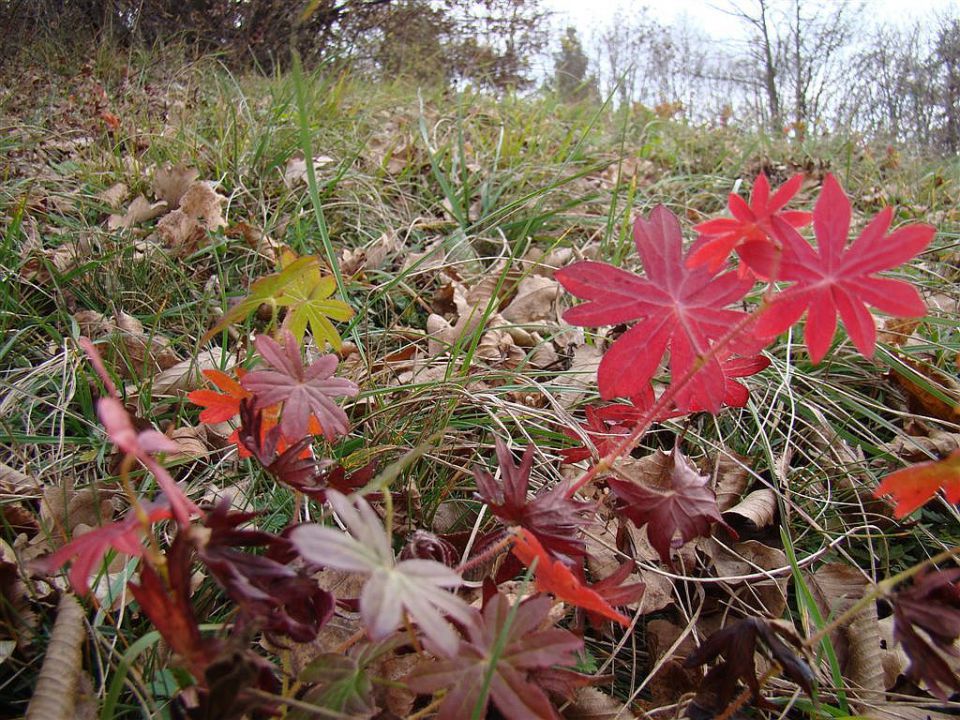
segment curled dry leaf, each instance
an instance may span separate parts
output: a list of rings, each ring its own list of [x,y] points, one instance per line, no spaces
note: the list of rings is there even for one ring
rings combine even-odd
[[[744,532],[755,533],[773,524],[777,514],[778,507],[777,496],[775,492],[768,488],[761,488],[747,495],[742,501],[722,513],[724,519],[742,534]]]
[[[308,181],[307,163],[301,152],[288,159],[283,176],[284,183],[288,188],[292,188],[297,185],[306,185]],[[336,162],[331,156],[320,155],[313,158],[313,167],[315,172],[326,166]]]
[[[832,632],[830,636],[843,676],[850,681],[850,688],[855,697],[864,704],[861,709],[866,712],[868,707],[884,699],[883,693],[887,689],[884,670],[886,655],[895,655],[892,642],[886,647],[882,636],[875,603],[871,603],[854,616],[850,621]],[[862,572],[851,566],[841,563],[829,563],[818,568],[815,572],[805,573],[805,578],[823,617],[835,617],[849,609],[853,604],[862,598],[870,585]]]
[[[126,184],[119,182],[98,194],[97,198],[112,209],[118,209],[120,205],[128,196],[129,190]]]
[[[554,317],[556,313],[554,306],[562,291],[560,284],[556,281],[546,277],[535,275],[531,275],[520,281],[515,297],[511,302],[502,312],[504,319],[512,323],[521,324],[536,324]]]
[[[787,567],[787,558],[783,551],[753,540],[734,543],[724,547],[711,538],[704,541],[703,546],[712,559],[718,576],[730,578],[725,587],[735,596],[723,601],[746,614],[756,614],[779,618],[786,609],[788,575],[782,571],[780,575],[767,579],[740,580],[736,578]]]
[[[901,356],[900,359],[910,370],[902,370],[894,366],[889,375],[890,379],[906,394],[911,411],[955,424],[960,423],[960,382],[943,371],[909,357]],[[918,374],[924,380],[916,381],[908,371]]]
[[[625,707],[623,702],[596,688],[584,687],[577,690],[572,701],[566,708],[563,713],[564,720],[635,720],[637,716],[632,711]]]
[[[187,191],[199,178],[199,173],[196,169],[182,164],[174,165],[167,163],[156,171],[152,187],[153,194],[158,200],[166,202],[172,211],[180,207],[181,199]]]
[[[151,220],[166,212],[168,208],[167,202],[150,203],[143,195],[138,195],[131,203],[124,215],[113,214],[108,217],[107,226],[109,230],[128,229],[147,221]]]
[[[26,713],[26,720],[47,720],[51,718],[72,718],[76,707],[78,686],[82,667],[82,646],[85,635],[84,610],[73,595],[63,593],[59,603],[57,616],[36,685]]]

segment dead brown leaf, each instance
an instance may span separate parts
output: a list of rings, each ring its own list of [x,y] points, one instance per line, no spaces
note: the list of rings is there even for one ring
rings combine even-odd
[[[199,173],[196,169],[182,164],[174,165],[167,163],[155,172],[152,190],[153,194],[158,200],[166,202],[170,210],[176,210],[180,205],[181,199],[187,191],[199,178]]]
[[[787,567],[787,560],[784,552],[754,540],[732,543],[725,548],[711,537],[703,541],[702,545],[712,560],[718,576],[731,578],[725,585],[734,598],[732,603],[728,600],[723,601],[744,614],[764,615],[776,618],[781,616],[786,608],[788,575],[783,574],[775,578],[740,580],[736,578]]]
[[[503,318],[509,322],[524,325],[531,325],[540,323],[556,317],[555,303],[562,293],[562,288],[558,282],[549,278],[537,275],[532,275],[521,280],[514,298],[502,312]]]
[[[749,494],[739,503],[723,512],[724,519],[736,529],[753,534],[773,524],[778,512],[777,494],[769,488],[761,488]]]
[[[157,217],[167,211],[168,207],[166,202],[151,203],[142,195],[138,195],[131,203],[124,215],[113,214],[108,217],[107,226],[109,230],[128,229]]]
[[[283,176],[284,183],[289,189],[299,184],[306,185],[308,181],[307,164],[302,153],[298,153],[288,159]],[[314,156],[313,163],[314,171],[317,172],[326,166],[336,162],[334,158],[324,155]]]
[[[596,688],[590,687],[583,687],[577,689],[573,700],[562,713],[562,717],[566,720],[612,720],[616,719],[629,720],[638,717],[628,708],[624,707],[624,703]]]
[[[960,383],[953,377],[929,365],[911,357],[901,356],[900,360],[912,370],[921,376],[941,394],[947,399],[939,397],[903,372],[894,367],[888,376],[905,393],[911,411],[951,423],[960,423]]]
[[[112,209],[119,209],[120,205],[127,197],[129,193],[129,189],[125,183],[119,182],[98,194],[97,198]]]
[[[858,701],[862,710],[884,700],[884,692],[887,688],[884,667],[884,656],[889,654],[896,655],[892,642],[885,648],[878,621],[876,605],[872,603],[857,614],[849,623],[831,633],[831,637],[843,675],[850,681],[850,686]],[[828,563],[813,573],[807,573],[807,582],[823,616],[835,616],[847,610],[856,602],[861,599],[870,586],[863,573],[849,565],[838,563]]]

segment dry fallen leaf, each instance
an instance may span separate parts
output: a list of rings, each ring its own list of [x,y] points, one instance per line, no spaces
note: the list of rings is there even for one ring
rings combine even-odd
[[[924,378],[947,399],[939,397],[913,379],[904,371],[900,371],[895,366],[889,374],[890,379],[906,394],[911,411],[953,423],[960,423],[960,382],[949,375],[929,365],[911,357],[901,356],[900,360],[912,370]]]
[[[168,163],[155,172],[152,189],[153,195],[159,200],[166,202],[170,210],[176,210],[180,205],[181,199],[186,192],[199,178],[199,172],[194,168],[179,164],[175,166]]]
[[[516,295],[509,305],[502,311],[503,318],[512,323],[527,325],[537,324],[556,317],[555,303],[562,293],[562,289],[559,283],[553,279],[537,275],[532,275],[523,279],[518,286]]]
[[[769,488],[761,488],[747,495],[742,501],[722,513],[724,519],[739,532],[755,533],[773,524],[778,511],[777,494]]]
[[[637,717],[629,708],[625,707],[623,702],[618,700],[596,688],[589,687],[577,688],[573,701],[567,706],[562,715],[565,720],[631,720]]]
[[[288,160],[283,176],[283,181],[288,188],[291,188],[298,184],[306,185],[308,180],[307,165],[302,153],[299,153]],[[322,155],[313,158],[313,165],[315,172],[328,165],[336,162],[334,158]]]
[[[98,194],[97,198],[112,209],[118,209],[120,205],[127,197],[129,193],[129,189],[125,183],[119,182]]]
[[[109,230],[129,229],[139,224],[153,219],[167,211],[168,207],[167,203],[163,201],[151,204],[143,195],[139,195],[131,202],[125,215],[113,214],[108,217],[107,226]]]

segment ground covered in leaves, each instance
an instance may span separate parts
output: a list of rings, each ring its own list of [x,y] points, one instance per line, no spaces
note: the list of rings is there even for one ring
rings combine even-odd
[[[123,516],[129,503],[116,482],[120,462],[97,422],[95,377],[75,341],[82,335],[95,340],[140,431],[154,425],[177,445],[166,463],[197,504],[212,508],[224,498],[266,532],[320,516],[318,497],[279,486],[237,447],[230,422],[210,420],[186,395],[211,388],[200,371],[231,371],[253,351],[252,334],[273,320],[252,284],[295,256],[324,257],[347,289],[338,375],[357,386],[320,431],[337,440],[322,449],[358,487],[383,468],[393,468],[390,517],[395,542],[455,563],[495,526],[491,514],[522,524],[528,490],[545,492],[580,473],[593,454],[587,432],[609,426],[584,408],[598,400],[597,371],[603,351],[623,326],[584,331],[561,321],[572,301],[554,272],[586,257],[635,269],[632,220],[662,203],[677,215],[689,240],[693,225],[723,213],[729,191],[745,192],[760,171],[778,185],[798,172],[807,174],[795,204],[809,205],[827,172],[837,175],[853,199],[855,227],[886,205],[896,206],[895,224],[921,220],[937,227],[937,239],[901,276],[919,287],[930,313],[923,321],[882,321],[874,360],[862,359],[844,336],[816,366],[791,336],[765,352],[765,369],[743,381],[751,394],[744,407],[674,417],[655,426],[632,456],[618,460],[617,479],[592,485],[582,499],[594,504],[563,522],[583,523],[583,544],[553,546],[555,552],[589,557],[586,571],[617,616],[533,600],[511,620],[591,681],[554,680],[569,698],[556,704],[566,718],[673,717],[736,695],[736,679],[762,686],[767,706],[741,712],[827,716],[932,717],[960,706],[939,700],[907,678],[887,603],[873,603],[825,641],[823,657],[814,657],[820,705],[800,694],[809,680],[788,651],[797,635],[808,637],[882,580],[959,542],[956,508],[939,499],[902,522],[873,493],[882,475],[908,464],[945,456],[960,446],[958,301],[960,176],[957,165],[856,139],[773,141],[730,127],[687,127],[643,110],[557,105],[550,100],[423,92],[400,85],[374,89],[347,76],[236,77],[211,60],[184,64],[173,50],[148,57],[85,49],[72,54],[26,55],[0,75],[0,271],[4,280],[0,309],[0,681],[7,717],[23,714],[43,660],[64,576],[39,577],[30,564],[87,530]],[[77,713],[85,717],[164,717],[184,677],[148,622],[124,586],[137,562],[118,557],[91,581]],[[477,677],[443,699],[470,707],[484,667],[458,659],[408,681],[415,655],[389,648],[363,661],[371,686],[337,706],[327,677],[308,676],[317,659],[340,657],[360,628],[357,609],[348,605],[311,641],[280,646],[258,635],[255,650],[283,669],[281,694],[359,717],[430,714],[429,695],[455,677]],[[610,493],[676,484],[677,476],[716,491],[718,530],[671,551],[669,536],[625,522]],[[235,612],[214,579],[198,572],[187,580],[203,630],[215,633]],[[298,334],[329,339],[330,293],[319,292],[284,310]],[[501,594],[466,628],[477,657],[486,657],[508,611]],[[548,672],[518,644],[498,648],[502,675]],[[319,581],[338,597],[356,596],[356,576],[330,566]],[[581,651],[541,626],[549,612],[586,640]],[[750,638],[749,651],[726,646],[732,632]],[[528,537],[515,546],[516,557],[539,552]],[[756,640],[768,649],[753,668]],[[703,673],[719,653],[727,663]]]

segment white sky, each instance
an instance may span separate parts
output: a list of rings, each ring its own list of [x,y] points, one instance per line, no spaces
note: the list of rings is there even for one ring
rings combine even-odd
[[[652,17],[666,24],[684,13],[710,35],[718,39],[735,39],[742,36],[743,28],[740,22],[723,12],[721,8],[730,7],[729,0],[543,0],[544,6],[556,13],[556,25],[561,28],[569,24],[575,26],[583,40],[589,40],[593,30],[609,21],[618,6],[626,8],[647,6]],[[951,11],[958,13],[958,0],[866,0],[864,13],[868,18],[908,25],[936,13]],[[748,7],[752,4],[751,0],[741,0],[741,5]]]

